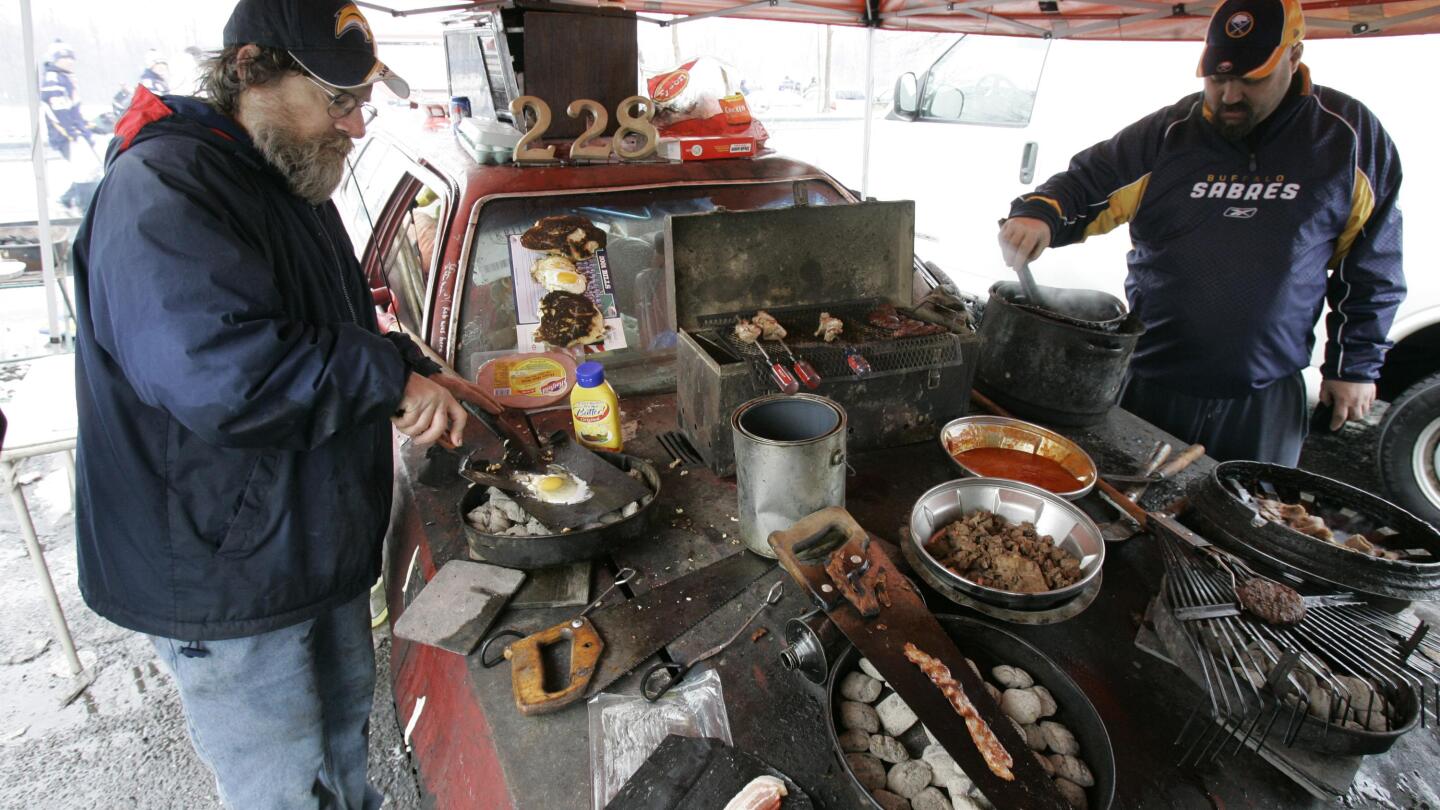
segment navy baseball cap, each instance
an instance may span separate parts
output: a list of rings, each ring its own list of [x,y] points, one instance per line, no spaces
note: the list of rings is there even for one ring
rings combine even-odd
[[[409,84],[376,58],[374,37],[368,22],[355,3],[342,0],[239,0],[224,28],[224,46],[254,44],[286,50],[311,74],[333,87],[350,90],[383,82],[390,91],[403,99],[409,96]]]
[[[1197,70],[1197,76],[1233,76],[1243,78],[1263,78],[1275,70],[1293,45],[1304,40],[1305,22],[1299,0],[1226,0],[1217,9],[1211,19],[1206,34],[1206,45]]]

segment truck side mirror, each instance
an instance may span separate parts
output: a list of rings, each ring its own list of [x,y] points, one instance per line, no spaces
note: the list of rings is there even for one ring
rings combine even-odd
[[[913,121],[918,118],[918,81],[916,75],[912,72],[907,72],[898,77],[895,84],[892,109],[895,116],[904,120]]]

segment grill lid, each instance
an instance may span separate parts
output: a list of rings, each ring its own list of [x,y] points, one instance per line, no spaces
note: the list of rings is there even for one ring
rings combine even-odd
[[[817,306],[843,301],[882,300],[904,308],[913,304],[912,275],[914,271],[914,201],[877,202],[750,211],[725,211],[668,217],[665,236],[667,297],[677,326],[691,332],[704,327],[703,316],[784,307]]]

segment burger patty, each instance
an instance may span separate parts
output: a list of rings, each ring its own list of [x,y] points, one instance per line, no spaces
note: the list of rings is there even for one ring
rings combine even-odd
[[[539,220],[520,237],[521,245],[528,249],[566,256],[575,261],[589,258],[606,245],[606,233],[586,218],[576,215],[558,215],[545,217]]]
[[[535,333],[536,339],[556,347],[567,347],[598,342],[604,336],[604,320],[594,303],[586,296],[564,291],[552,291],[540,301],[540,323]]]
[[[1241,608],[1271,625],[1289,625],[1298,624],[1305,616],[1305,607],[1302,597],[1292,588],[1272,581],[1259,578],[1251,578],[1239,584],[1234,591]]]

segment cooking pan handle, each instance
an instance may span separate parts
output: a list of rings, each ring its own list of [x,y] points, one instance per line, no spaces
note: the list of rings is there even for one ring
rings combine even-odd
[[[1087,341],[1084,345],[1086,349],[1093,353],[1108,356],[1118,356],[1125,351],[1125,346],[1120,344],[1114,345],[1105,345]]]

